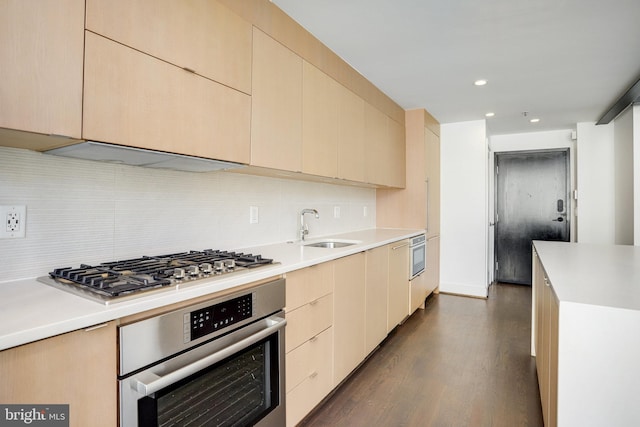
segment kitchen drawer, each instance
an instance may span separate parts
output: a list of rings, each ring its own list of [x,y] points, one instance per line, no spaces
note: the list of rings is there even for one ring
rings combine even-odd
[[[333,337],[333,327],[327,329],[315,336],[290,352],[286,354],[286,392],[288,393],[304,381],[326,372],[331,373],[331,361]]]
[[[333,295],[329,294],[286,314],[287,323],[286,332],[286,351],[287,353],[307,341],[332,325],[333,313]]]
[[[316,354],[315,357],[318,362],[316,370],[311,372],[296,386],[288,393],[286,398],[287,426],[294,426],[312,410],[332,389],[331,346],[329,345],[317,350],[323,352],[320,354]],[[332,340],[332,329],[325,331],[326,337],[318,337],[318,341],[323,340],[330,344]]]
[[[286,278],[286,312],[290,311],[316,300],[324,296],[333,292],[333,262],[326,262],[302,269],[287,273]]]

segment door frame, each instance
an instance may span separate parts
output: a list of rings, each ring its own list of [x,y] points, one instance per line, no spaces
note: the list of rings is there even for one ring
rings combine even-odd
[[[568,164],[567,173],[568,192],[567,209],[567,221],[569,221],[569,241],[573,242],[577,241],[577,203],[575,149],[574,140],[566,145],[542,146],[539,148],[530,146],[522,149],[508,147],[507,149],[493,150],[490,146],[488,149],[488,159],[489,166],[487,170],[489,181],[489,186],[492,190],[488,192],[489,201],[488,205],[490,210],[489,214],[488,233],[488,263],[487,267],[488,283],[493,284],[495,280],[496,244],[495,222],[497,201],[496,194],[497,189],[496,170],[496,157],[498,154],[513,153],[518,153],[525,154],[531,152],[541,152],[566,151]]]

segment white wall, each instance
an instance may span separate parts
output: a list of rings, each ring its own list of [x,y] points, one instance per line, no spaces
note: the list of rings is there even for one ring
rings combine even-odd
[[[487,266],[487,229],[488,225],[487,206],[488,196],[487,159],[488,153],[485,120],[441,124],[441,260],[440,291],[475,296],[486,297],[488,285]]]
[[[611,244],[615,243],[615,191],[614,152],[614,124],[596,126],[592,123],[577,123],[577,188],[578,192],[577,213],[577,242],[588,243]]]
[[[615,200],[614,223],[614,243],[618,244],[631,245],[634,243],[634,212],[633,181],[633,109],[629,108],[620,115],[614,120],[614,196]]]
[[[317,208],[321,219],[309,218],[310,237],[375,227],[375,190],[371,189],[249,176],[227,172],[197,173],[158,170],[56,157],[30,151],[0,147],[0,205],[27,205],[26,237],[19,239],[0,239],[0,282],[44,275],[55,267],[76,266],[82,263],[96,263],[145,255],[155,255],[187,250],[216,249],[232,249],[297,239],[299,213],[302,208]],[[249,206],[259,207],[259,224],[249,224]],[[333,219],[333,206],[341,206],[340,219]],[[369,213],[364,216],[364,205]]]
[[[565,149],[569,149],[570,175],[570,195],[576,187],[575,180],[575,143],[572,139],[572,129],[516,134],[498,135],[490,137],[489,144],[490,153],[489,158],[489,218],[495,218],[495,154],[501,152]],[[494,251],[495,227],[491,226],[489,230],[489,266],[494,266],[495,255]],[[576,230],[574,213],[575,209],[575,200],[571,199],[570,212],[571,212],[570,233],[571,241],[575,241]],[[490,268],[490,281],[493,281],[495,272],[494,268]]]

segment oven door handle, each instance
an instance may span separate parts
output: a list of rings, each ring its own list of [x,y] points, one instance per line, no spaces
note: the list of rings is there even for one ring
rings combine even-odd
[[[147,396],[181,380],[224,359],[243,349],[256,343],[283,328],[287,324],[286,319],[278,317],[271,317],[266,319],[269,326],[223,349],[176,370],[163,376],[154,375],[151,381],[143,381],[137,377],[131,384],[132,388],[143,395]]]

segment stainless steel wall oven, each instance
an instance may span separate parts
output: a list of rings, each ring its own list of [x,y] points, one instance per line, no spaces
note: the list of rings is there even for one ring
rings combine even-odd
[[[120,423],[122,427],[139,426],[255,426],[268,427],[285,425],[284,340],[284,320],[285,285],[283,278],[250,289],[126,325],[119,328],[120,354],[119,381],[120,403]]]
[[[426,267],[426,243],[425,234],[411,238],[410,243],[410,265],[409,280],[411,280],[422,273]]]

